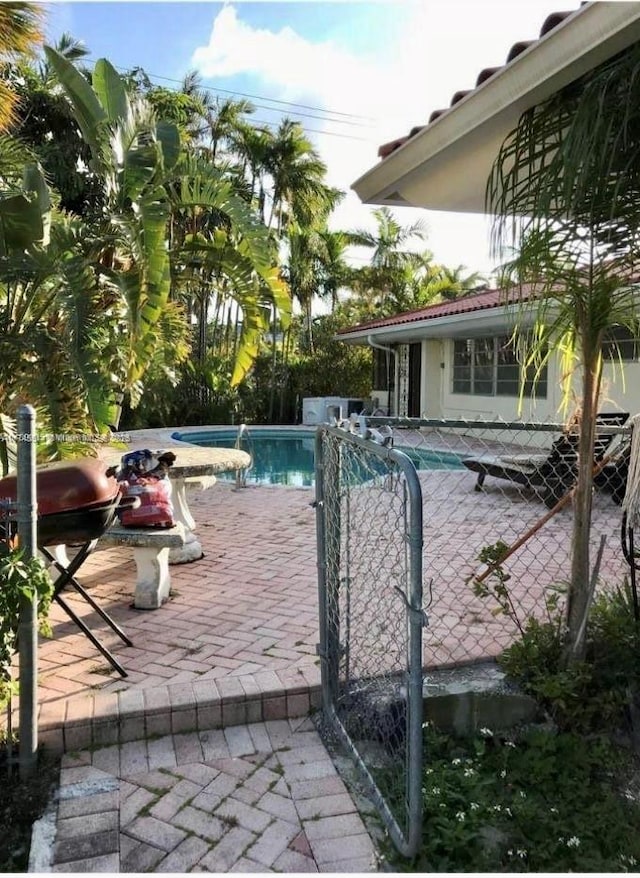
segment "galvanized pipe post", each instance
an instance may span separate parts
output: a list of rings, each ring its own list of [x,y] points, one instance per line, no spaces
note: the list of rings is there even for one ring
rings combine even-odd
[[[24,779],[32,775],[36,767],[38,742],[37,725],[37,664],[38,616],[37,595],[31,600],[23,598],[21,606],[18,633],[19,659],[19,709],[19,769],[20,777]],[[37,522],[35,409],[29,405],[21,405],[17,411],[17,518],[19,543],[26,561],[37,556]]]
[[[408,459],[403,467],[409,496],[409,509],[407,538],[409,551],[408,612],[409,633],[408,664],[407,721],[408,765],[406,793],[409,817],[407,843],[407,855],[414,855],[419,849],[422,836],[422,781],[423,745],[422,732],[423,710],[423,673],[422,634],[426,619],[423,609],[423,509],[422,488],[413,463]]]
[[[322,697],[326,716],[334,704],[338,694],[339,684],[340,639],[339,634],[340,518],[340,482],[339,445],[336,449],[337,458],[332,452],[337,442],[330,427],[319,427],[316,432],[315,453],[316,499],[316,526],[318,554],[319,621]]]

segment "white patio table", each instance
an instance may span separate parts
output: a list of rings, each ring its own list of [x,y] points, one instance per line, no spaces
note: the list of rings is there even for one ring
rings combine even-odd
[[[177,461],[168,469],[172,485],[172,501],[174,509],[174,521],[183,525],[185,532],[184,546],[170,550],[169,563],[174,564],[186,563],[200,559],[203,555],[202,547],[194,532],[197,525],[187,503],[187,487],[189,480],[210,479],[220,473],[242,469],[250,466],[250,456],[245,452],[237,449],[204,447],[178,442],[165,442],[161,445],[143,444],[139,441],[134,444],[129,443],[126,451],[106,446],[101,455],[109,465],[119,465],[122,455],[141,448],[161,449],[174,452]],[[209,481],[207,488],[214,482]]]

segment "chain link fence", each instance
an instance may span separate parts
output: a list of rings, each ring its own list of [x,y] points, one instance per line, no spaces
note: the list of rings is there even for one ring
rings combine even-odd
[[[422,497],[414,465],[403,453],[359,439],[334,428],[319,428],[316,443],[316,479],[320,614],[320,647],[324,720],[354,757],[363,782],[398,849],[409,857],[416,852],[421,835],[422,694],[422,630],[425,620],[422,610]]]
[[[319,427],[316,440],[316,477],[321,649],[324,725],[347,746],[396,847],[410,857],[420,844],[421,810],[423,675],[439,668],[454,668],[494,658],[514,640],[518,630],[514,614],[523,628],[529,616],[545,617],[547,597],[552,593],[560,603],[570,575],[573,520],[572,500],[578,468],[578,430],[564,425],[361,417],[336,427]],[[599,415],[595,446],[591,538],[592,560],[600,558],[598,589],[619,586],[630,573],[620,540],[626,537],[621,507],[629,471],[631,430],[624,415]],[[509,613],[504,612],[491,585],[496,559],[509,595]],[[424,587],[429,628],[422,638]]]
[[[509,552],[502,564],[515,612],[523,625],[530,615],[545,615],[545,597],[551,589],[561,595],[570,577],[573,521],[572,494],[577,475],[578,431],[559,424],[540,424],[414,419],[366,418],[368,431],[392,430],[394,447],[404,449],[417,466],[423,496],[425,585],[430,592],[430,629],[424,645],[424,668],[446,668],[496,657],[513,639],[517,632],[514,622],[502,613],[494,599],[478,596],[477,580],[491,583],[492,566],[480,560]],[[594,482],[591,536],[592,565],[603,537],[605,542],[599,574],[599,589],[619,586],[630,572],[621,548],[622,511],[630,454],[630,430],[625,415],[599,415],[594,460]]]

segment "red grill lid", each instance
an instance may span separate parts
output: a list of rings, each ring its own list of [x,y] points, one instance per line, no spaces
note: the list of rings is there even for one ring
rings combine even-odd
[[[81,509],[114,500],[120,489],[115,477],[107,474],[108,468],[104,462],[96,459],[83,459],[76,461],[66,461],[38,466],[36,473],[36,483],[38,510],[38,515],[47,515],[74,509]],[[0,478],[0,499],[17,500],[17,488],[16,475]]]

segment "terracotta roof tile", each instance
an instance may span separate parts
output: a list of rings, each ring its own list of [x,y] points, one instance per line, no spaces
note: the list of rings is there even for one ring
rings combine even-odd
[[[547,16],[542,26],[537,40],[519,41],[513,44],[507,56],[505,66],[486,68],[479,72],[474,89],[456,91],[451,100],[449,107],[435,110],[429,116],[427,125],[414,127],[408,136],[400,137],[381,145],[378,150],[378,156],[382,159],[386,158],[403,145],[412,137],[424,128],[433,123],[459,102],[479,88],[489,79],[517,59],[520,55],[561,24],[565,19],[574,14],[577,10],[554,12]]]
[[[497,289],[492,289],[470,294],[461,298],[432,305],[419,309],[399,314],[386,318],[381,318],[338,331],[338,336],[362,331],[414,323],[432,319],[479,311],[501,306],[512,303],[526,301],[534,295],[533,286],[527,285],[520,288],[514,288],[509,291]]]

